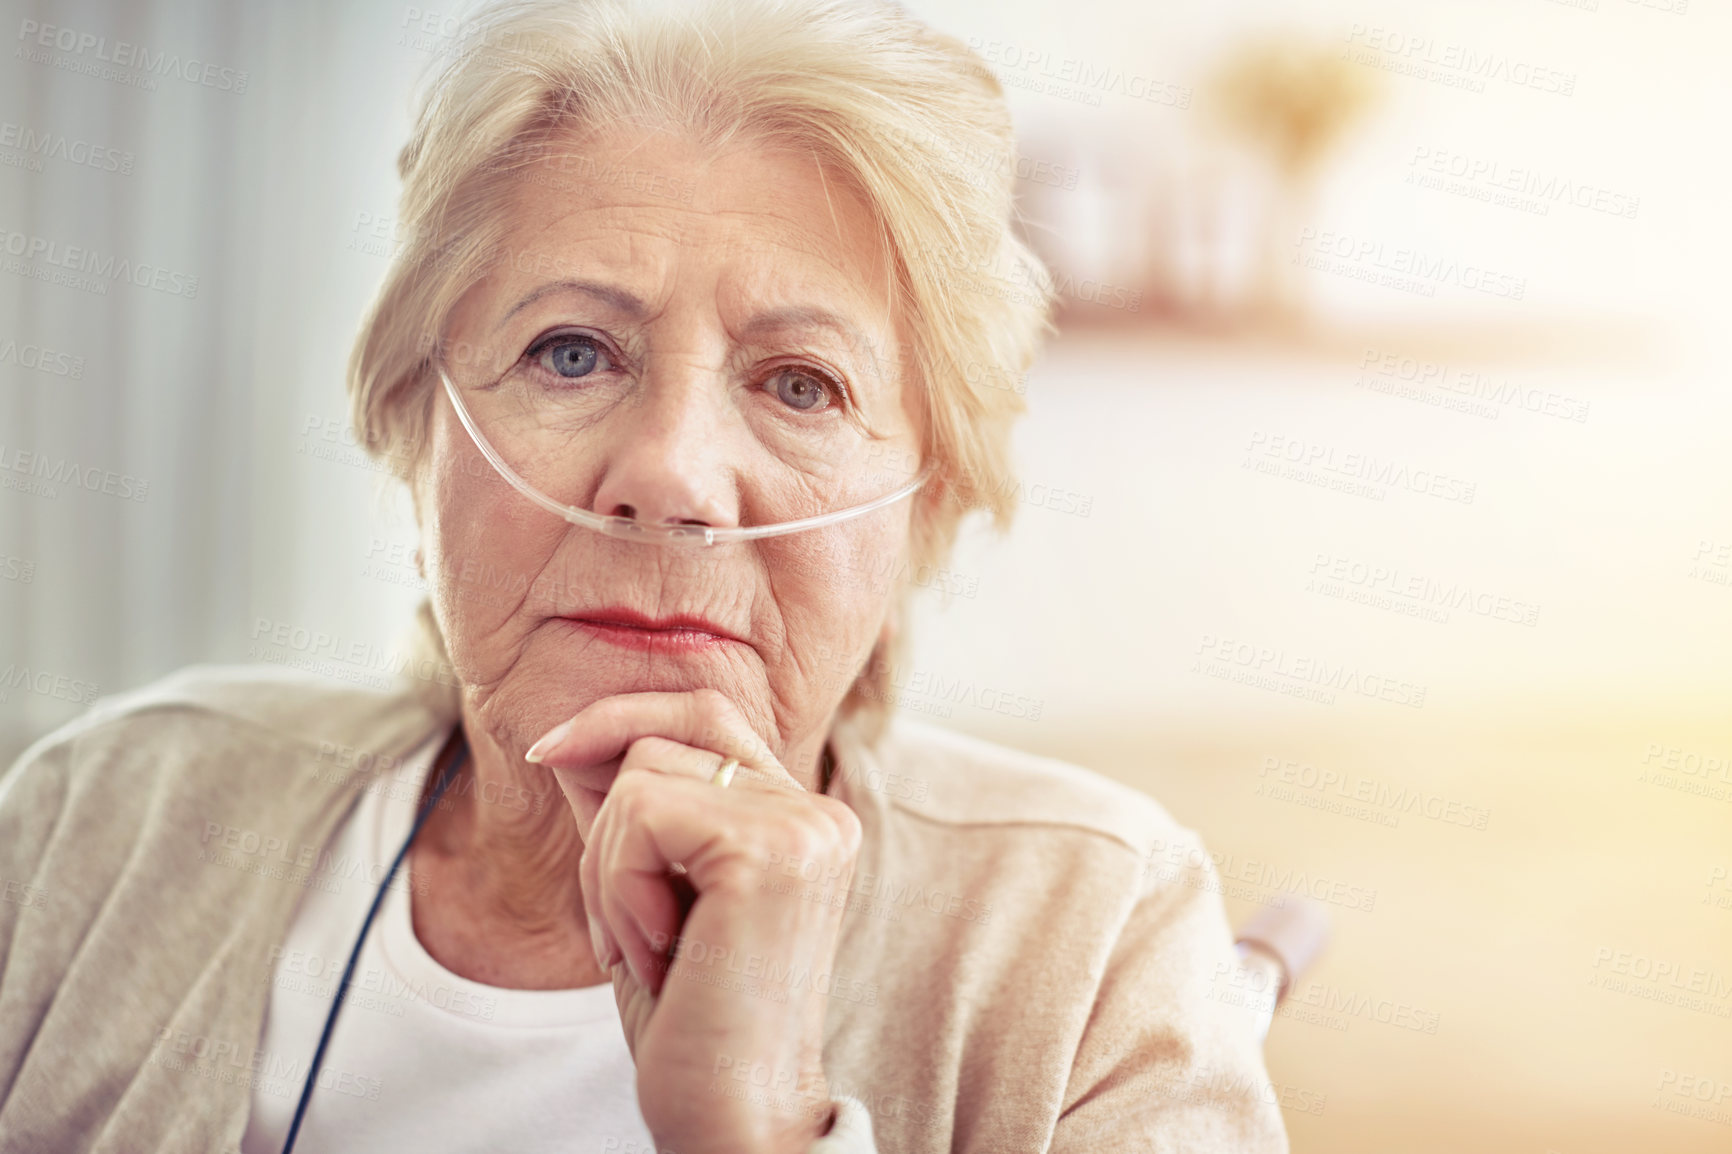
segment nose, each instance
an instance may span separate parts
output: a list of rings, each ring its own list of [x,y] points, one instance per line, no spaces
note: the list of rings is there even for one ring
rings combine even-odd
[[[734,463],[727,458],[728,387],[719,370],[685,361],[648,364],[632,396],[608,422],[606,463],[592,509],[599,514],[633,519],[648,524],[686,524],[716,528],[737,526],[739,513]]]

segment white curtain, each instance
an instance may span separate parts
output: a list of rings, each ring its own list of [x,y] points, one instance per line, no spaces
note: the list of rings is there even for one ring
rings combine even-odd
[[[341,373],[358,320],[385,269],[396,196],[395,153],[406,135],[414,85],[447,42],[402,4],[354,0],[119,0],[7,4],[0,75],[0,545],[0,765],[95,694],[114,693],[193,662],[316,657],[291,645],[258,649],[279,626],[385,646],[401,633],[413,594],[404,561],[414,536],[393,502],[381,518],[381,481],[348,439]]]

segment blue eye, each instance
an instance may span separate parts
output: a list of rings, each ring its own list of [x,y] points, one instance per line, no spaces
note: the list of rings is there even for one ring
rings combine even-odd
[[[833,387],[827,382],[810,372],[794,369],[781,369],[772,374],[767,383],[778,399],[790,407],[802,411],[815,411],[824,407],[829,403]]]
[[[546,370],[565,378],[581,378],[601,368],[612,367],[611,362],[596,340],[582,336],[566,335],[547,342],[537,352],[537,360]]]

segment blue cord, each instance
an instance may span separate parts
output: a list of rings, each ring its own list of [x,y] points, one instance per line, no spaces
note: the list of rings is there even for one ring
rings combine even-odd
[[[390,884],[402,863],[412,843],[447,787],[461,769],[468,754],[467,741],[460,737],[458,751],[451,764],[441,773],[433,793],[423,805],[410,832],[395,857],[371,904],[347,963],[304,1084],[297,1108],[282,1149],[282,1154],[290,1154],[307,1110],[316,1079],[366,937]]]

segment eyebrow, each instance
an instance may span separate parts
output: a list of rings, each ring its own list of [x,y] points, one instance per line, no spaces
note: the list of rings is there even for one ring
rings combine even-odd
[[[742,335],[750,339],[774,332],[817,328],[830,331],[842,339],[850,350],[865,350],[861,360],[881,376],[884,372],[877,351],[876,343],[868,339],[858,327],[837,312],[814,306],[785,306],[758,313],[743,327]],[[648,307],[641,298],[626,290],[604,282],[579,279],[564,279],[539,286],[512,306],[501,319],[497,327],[501,327],[519,312],[546,296],[561,292],[577,292],[596,298],[634,319],[648,315]]]
[[[504,314],[499,323],[501,327],[520,311],[546,296],[560,292],[579,292],[596,298],[635,319],[647,314],[648,307],[639,297],[625,290],[603,282],[577,279],[566,279],[542,285],[517,302]]]
[[[810,306],[786,306],[757,314],[742,328],[742,335],[751,338],[770,332],[816,328],[828,330],[841,338],[850,350],[864,350],[862,361],[883,375],[876,343],[870,340],[851,322],[841,315],[826,309]]]

